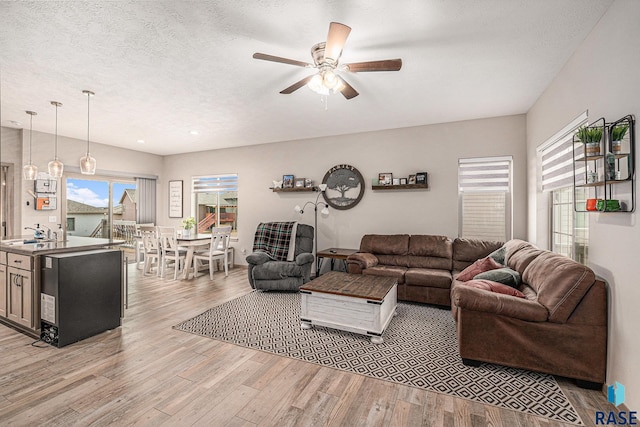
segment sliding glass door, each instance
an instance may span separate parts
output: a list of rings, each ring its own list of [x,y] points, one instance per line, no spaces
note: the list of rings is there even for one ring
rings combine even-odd
[[[111,238],[125,240],[124,249],[133,248],[135,244],[134,237],[137,212],[136,184],[134,180],[117,179],[99,176],[88,178],[81,176],[67,176],[65,185],[66,205],[66,229],[68,235],[102,238]]]

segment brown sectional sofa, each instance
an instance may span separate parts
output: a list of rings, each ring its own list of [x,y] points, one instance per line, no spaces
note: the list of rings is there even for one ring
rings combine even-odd
[[[605,381],[607,337],[607,295],[605,283],[597,279],[591,269],[559,254],[539,249],[527,242],[515,239],[505,243],[422,235],[364,235],[359,252],[347,258],[349,273],[391,276],[398,279],[398,299],[451,307],[457,327],[460,354],[465,364],[472,365],[487,362],[563,376],[577,379],[580,386],[598,388]],[[472,287],[457,280],[459,273],[477,260],[485,257],[500,248],[504,248],[504,264],[521,275],[522,281],[518,288],[526,297],[519,298]]]
[[[539,249],[527,242],[515,239],[506,243],[505,265],[521,274],[522,283],[518,288],[526,298],[517,298],[469,287],[454,279],[451,292],[452,304],[452,314],[457,323],[457,328],[460,354],[466,364],[475,364],[480,361],[533,370],[577,379],[580,386],[599,388],[605,380],[607,348],[607,294],[605,282],[597,279],[591,269],[559,254]]]
[[[484,257],[502,246],[502,242],[494,242],[456,238],[452,241],[449,237],[434,235],[365,235],[361,241],[359,252],[347,258],[349,273],[389,276],[398,278],[398,299],[402,300],[446,306],[450,306],[450,292],[453,276],[478,259]]]

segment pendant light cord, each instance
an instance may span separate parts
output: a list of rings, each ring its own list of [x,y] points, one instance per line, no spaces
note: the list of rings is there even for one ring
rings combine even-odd
[[[58,103],[54,104],[56,108],[55,111],[56,111],[55,130],[55,135],[54,152],[55,150],[54,156],[54,160],[58,160],[57,156],[58,136]]]
[[[88,157],[90,153],[89,148],[90,148],[89,141],[90,135],[89,130],[90,132],[90,126],[89,122],[90,118],[90,99],[91,95],[92,94],[87,91],[87,99],[88,103],[87,108],[87,155]]]
[[[32,162],[32,124],[33,116],[34,115],[30,114],[30,138],[29,153],[30,157],[29,158],[29,163],[31,166]]]

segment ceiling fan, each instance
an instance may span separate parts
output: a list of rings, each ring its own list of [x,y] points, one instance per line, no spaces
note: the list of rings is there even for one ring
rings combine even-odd
[[[401,69],[402,59],[394,59],[351,63],[339,65],[340,57],[351,28],[341,23],[331,22],[326,42],[319,42],[310,49],[314,64],[261,53],[254,53],[253,58],[308,68],[316,68],[318,72],[305,78],[282,90],[280,94],[290,94],[306,85],[315,92],[324,95],[340,92],[347,100],[356,97],[359,93],[335,71],[365,72],[380,71],[397,71]]]

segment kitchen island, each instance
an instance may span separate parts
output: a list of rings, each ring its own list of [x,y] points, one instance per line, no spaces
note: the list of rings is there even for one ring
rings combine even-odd
[[[33,241],[31,236],[21,236],[0,241],[0,322],[35,338],[41,338],[42,323],[41,318],[42,279],[43,271],[50,267],[53,257],[65,254],[69,256],[93,253],[94,259],[96,250],[118,247],[125,241],[119,240],[71,236],[64,241],[52,241],[44,239]],[[74,276],[87,283],[79,285],[87,287],[92,285],[96,276],[96,263],[75,263]],[[117,248],[119,262],[115,263],[111,262],[109,269],[117,269],[117,283],[111,283],[107,286],[117,287],[122,300],[122,257]]]

